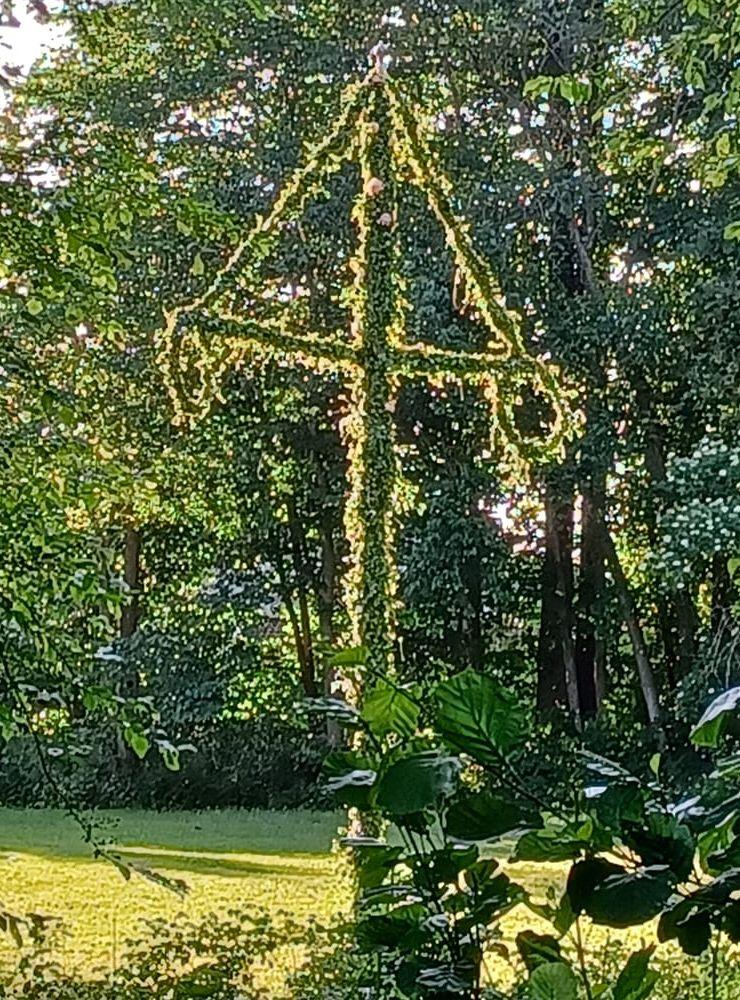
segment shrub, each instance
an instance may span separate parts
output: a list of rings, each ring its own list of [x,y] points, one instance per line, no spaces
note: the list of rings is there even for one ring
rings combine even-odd
[[[722,942],[740,943],[740,823],[732,784],[740,775],[740,756],[718,760],[712,773],[675,799],[661,782],[661,755],[652,756],[644,778],[597,753],[572,753],[568,769],[570,789],[567,804],[534,791],[517,768],[518,751],[532,730],[526,710],[511,690],[470,669],[437,684],[431,700],[418,701],[412,688],[381,678],[367,690],[361,712],[335,699],[321,699],[314,707],[358,734],[353,751],[332,753],[325,764],[328,783],[339,803],[360,812],[360,831],[392,826],[394,837],[352,836],[346,842],[356,854],[361,893],[357,932],[360,950],[377,958],[370,997],[390,978],[400,996],[422,1000],[478,1000],[487,995],[483,957],[499,946],[501,917],[520,904],[550,923],[549,933],[520,933],[517,945],[530,999],[577,1000],[584,986],[588,997],[603,996],[615,1000],[640,1000],[654,991],[659,975],[649,967],[655,946],[638,949],[603,982],[583,947],[582,919],[620,931],[658,919],[658,940],[675,942],[687,955],[718,954]],[[506,875],[493,855],[508,846],[513,861],[569,864],[565,892],[541,901]],[[693,743],[714,753],[724,733],[740,725],[740,687],[718,696],[692,731]],[[712,997],[720,997],[715,981]]]
[[[96,979],[85,981],[66,974],[53,958],[58,927],[31,924],[23,942],[19,961],[15,969],[0,979],[0,999],[24,997],[30,1000],[123,1000],[207,998],[211,1000],[277,1000],[273,986],[265,985],[265,973],[277,950],[290,944],[300,946],[313,945],[313,962],[322,951],[315,947],[320,940],[325,950],[333,935],[332,929],[301,928],[284,919],[284,915],[232,910],[224,914],[213,913],[197,921],[191,921],[181,916],[172,921],[160,919],[144,922],[144,932],[139,938],[127,942],[118,969]],[[312,973],[309,964],[298,962],[305,982],[310,983]],[[286,982],[284,998],[296,996]]]
[[[71,800],[81,807],[123,807],[199,809],[220,807],[283,808],[308,804],[317,801],[317,780],[327,748],[323,734],[267,715],[247,720],[218,720],[201,728],[195,750],[180,753],[178,771],[169,770],[159,754],[149,754],[141,761],[129,753],[120,758],[113,727],[75,728],[75,750],[55,759],[55,772]],[[29,735],[16,737],[4,746],[0,768],[0,803],[26,808],[59,805],[42,769],[33,739]]]

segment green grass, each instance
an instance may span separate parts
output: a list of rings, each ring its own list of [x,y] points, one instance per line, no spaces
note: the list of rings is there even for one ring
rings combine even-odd
[[[110,863],[93,859],[74,821],[54,810],[0,810],[0,905],[16,913],[36,912],[61,918],[65,930],[54,953],[65,972],[87,977],[119,965],[126,938],[146,936],[141,922],[159,916],[173,921],[181,912],[191,919],[231,909],[280,912],[300,921],[312,916],[323,922],[349,907],[349,885],[330,850],[342,815],[303,811],[279,812],[246,812],[242,811],[158,813],[132,810],[100,813],[97,818],[123,855],[187,882],[189,891],[184,899],[139,877],[127,882]],[[623,934],[585,925],[587,947],[593,957],[607,947],[609,939],[618,940],[621,952],[654,942],[654,928],[650,925]],[[561,865],[515,865],[509,873],[542,899],[550,885],[562,889],[567,868]],[[547,932],[548,925],[520,906],[502,921],[502,944],[513,960],[515,935],[526,927]],[[487,963],[492,980],[500,986],[512,985],[513,967],[500,952],[492,952]],[[281,967],[292,963],[291,955],[280,953],[265,974],[265,983],[276,997],[285,979]],[[0,964],[17,962],[17,952],[6,935],[0,935]]]
[[[112,837],[119,845],[191,851],[205,850],[220,853],[248,851],[258,853],[282,855],[292,854],[327,855],[343,814],[303,810],[281,812],[232,810],[199,812],[155,812],[143,810],[102,810],[96,814],[96,822],[102,832]],[[0,808],[0,849],[3,853],[18,851],[60,857],[86,857],[91,852],[80,835],[79,826],[62,811]]]
[[[348,905],[347,889],[329,852],[342,815],[304,811],[280,812],[249,812],[239,811],[159,813],[132,810],[99,813],[99,821],[122,855],[185,881],[190,889],[184,899],[139,877],[127,882],[110,863],[93,859],[75,823],[60,811],[0,809],[0,904],[15,913],[36,912],[62,919],[64,931],[57,957],[66,971],[89,975],[117,964],[125,940],[140,933],[143,919],[158,917],[174,918],[180,912],[193,919],[215,910],[264,908],[300,919],[313,915],[327,920]],[[14,961],[13,946],[5,939],[0,939],[0,962]]]
[[[348,888],[329,852],[342,815],[304,811],[260,812],[155,813],[142,811],[101,812],[97,819],[124,856],[187,882],[190,890],[184,900],[139,878],[126,882],[111,864],[92,859],[75,823],[61,812],[0,809],[0,902],[14,912],[34,911],[63,918],[67,934],[57,957],[66,971],[89,975],[118,963],[125,939],[139,933],[143,919],[162,916],[173,920],[181,911],[191,918],[232,908],[283,911],[299,921],[311,915],[325,921],[348,905]],[[561,865],[515,866],[510,874],[543,896],[548,885],[562,886],[566,869]],[[548,929],[529,912],[519,907],[503,923],[504,938],[513,955],[515,934],[526,927]],[[492,975],[500,984],[512,982],[511,967],[494,954],[490,959]],[[0,958],[12,960],[12,946],[0,943]]]

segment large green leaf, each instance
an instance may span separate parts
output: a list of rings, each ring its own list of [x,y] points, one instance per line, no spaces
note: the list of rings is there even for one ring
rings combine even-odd
[[[470,868],[476,866],[479,856],[477,847],[473,845],[463,847],[448,844],[443,848],[436,851],[430,859],[425,857],[416,867],[423,881],[430,877],[436,884],[449,883],[457,883],[461,873]],[[498,866],[493,862],[494,869]]]
[[[446,834],[459,842],[484,842],[519,833],[541,825],[539,814],[529,808],[502,796],[485,792],[480,792],[459,796],[449,809],[446,820]]]
[[[389,733],[395,733],[403,737],[411,736],[416,729],[420,711],[419,706],[407,690],[381,678],[367,693],[363,702],[362,716],[374,735],[381,737]]]
[[[686,954],[696,956],[702,954],[709,945],[711,934],[710,912],[699,907],[689,899],[682,899],[662,913],[658,925],[658,940],[663,942],[675,939]]]
[[[658,915],[664,907],[672,893],[674,878],[666,867],[653,867],[629,873],[611,875],[597,885],[585,903],[584,909],[594,922],[620,928],[641,924]]]
[[[723,915],[722,929],[732,942],[736,944],[740,943],[740,900],[736,900],[726,906]]]
[[[703,953],[709,946],[711,938],[711,924],[710,913],[706,910],[699,910],[694,912],[676,926],[676,938],[680,946],[685,953],[692,956],[697,956]]]
[[[577,979],[571,968],[563,962],[541,964],[535,968],[530,977],[528,985],[528,993],[531,1000],[578,1000],[578,986]]]
[[[740,778],[740,753],[736,753],[726,758],[721,759],[716,762],[716,767],[712,777],[720,777],[730,779]]]
[[[460,963],[456,965],[447,965],[431,966],[420,970],[415,985],[422,987],[425,992],[429,992],[432,996],[449,997],[457,996],[464,997],[470,996],[475,979],[475,967],[473,963],[465,964]]]
[[[376,776],[376,764],[368,757],[356,751],[334,751],[326,757],[322,770],[326,782],[325,787],[335,797],[338,804],[349,807],[366,808],[371,806]]]
[[[457,751],[464,752],[483,764],[499,763],[501,752],[509,749],[524,738],[527,729],[525,712],[517,697],[510,691],[490,678],[471,669],[467,670],[439,684],[435,692],[437,725],[446,742]]]
[[[339,651],[331,656],[328,661],[329,666],[335,667],[350,666],[361,666],[365,665],[367,658],[367,648],[363,646],[356,646],[354,647],[348,647]]]
[[[442,798],[455,791],[460,765],[456,757],[441,756],[435,752],[426,752],[407,757],[395,762],[382,774],[377,787],[376,802],[379,808],[396,815],[406,815],[422,811],[439,803]]]
[[[700,836],[700,840],[707,846],[704,840],[706,833],[714,829],[722,828],[725,836],[733,830],[732,824],[740,817],[740,792],[724,796],[714,807],[700,811],[697,820],[703,832]],[[702,856],[706,856],[706,851],[702,849]]]
[[[689,897],[703,904],[713,904],[724,905],[735,894],[740,892],[740,868],[733,868],[725,871],[711,882],[704,885]]]
[[[376,772],[372,770],[361,770],[357,769],[342,775],[338,775],[328,779],[325,785],[326,791],[334,796],[338,804],[349,807],[364,808],[369,806],[371,802],[371,791],[376,779]]]
[[[733,810],[723,821],[712,824],[706,822],[706,814],[701,815],[701,822],[703,829],[697,839],[697,846],[700,865],[703,869],[711,871],[709,859],[712,855],[724,850],[731,845],[734,837],[734,827],[737,817]]]
[[[391,846],[381,843],[371,845],[367,844],[357,848],[355,854],[357,864],[359,885],[364,890],[376,888],[381,885],[389,874],[398,863],[403,853],[403,848],[396,846]]]
[[[740,704],[740,686],[725,691],[710,704],[691,733],[691,738],[696,745],[709,747],[716,747],[722,734],[731,722],[737,721]]]
[[[420,946],[426,938],[426,932],[421,926],[428,912],[420,902],[408,905],[400,906],[386,913],[366,915],[357,923],[357,938],[362,948],[372,951],[388,948],[412,948]]]
[[[629,957],[617,980],[613,990],[613,1000],[645,1000],[652,991],[659,977],[655,971],[649,969],[649,962],[655,947],[649,947],[635,952]]]
[[[567,880],[566,891],[573,913],[578,914],[584,911],[597,886],[611,876],[623,874],[624,870],[619,866],[601,857],[583,859],[571,867]]]
[[[694,840],[688,827],[678,821],[675,817],[661,813],[652,813],[641,823],[625,823],[626,838],[628,843],[637,853],[645,866],[665,865],[671,869],[680,881],[684,881],[692,871],[695,852]]]
[[[707,865],[707,870],[712,874],[719,874],[729,869],[740,867],[740,835],[735,835],[733,840],[722,850],[711,853],[706,859]]]
[[[341,699],[332,697],[305,699],[304,703],[308,711],[313,714],[320,715],[337,722],[344,727],[357,729],[361,727],[362,721],[359,714],[355,708],[347,702]]]
[[[598,795],[594,795],[592,785],[590,800],[590,810],[597,818],[600,825],[618,834],[622,831],[624,824],[630,822],[641,823],[644,816],[645,802],[649,794],[648,790],[633,783],[614,783],[606,786],[600,791]]]
[[[483,859],[464,873],[463,880],[467,888],[475,892],[476,902],[468,917],[462,917],[458,922],[458,928],[470,930],[475,924],[487,925],[495,918],[501,917],[505,912],[524,899],[524,894],[520,886],[513,882],[504,872],[500,871],[496,861]]]
[[[593,823],[587,818],[582,824],[557,822],[551,820],[545,828],[527,832],[517,841],[512,860],[517,861],[553,862],[574,859],[589,847],[593,831]]]

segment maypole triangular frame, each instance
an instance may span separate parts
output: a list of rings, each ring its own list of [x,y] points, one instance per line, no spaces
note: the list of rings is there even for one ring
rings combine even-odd
[[[234,326],[238,324],[240,344],[229,334],[215,343],[205,341],[197,328],[186,331],[178,326],[181,321],[200,312],[209,316],[208,308],[222,290],[227,279],[238,274],[237,268],[247,257],[254,268],[267,258],[278,237],[281,225],[299,218],[330,177],[339,171],[352,156],[355,139],[351,118],[361,105],[367,92],[364,81],[347,87],[343,96],[341,113],[328,133],[308,150],[303,163],[296,168],[266,215],[256,217],[246,236],[239,242],[203,292],[195,298],[164,311],[164,324],[157,337],[157,359],[175,412],[174,423],[188,424],[206,413],[210,400],[219,398],[218,388],[222,377],[231,365],[239,360],[247,343],[257,342],[267,329],[277,335],[281,325],[216,314]],[[317,350],[324,350],[330,346],[314,336],[305,334],[307,342],[317,340]],[[293,338],[285,335],[285,350],[299,349]],[[183,382],[189,376],[191,380],[190,390]],[[213,369],[205,368],[207,358]]]
[[[467,225],[453,212],[450,183],[437,168],[398,90],[377,66],[366,80],[345,90],[341,112],[332,130],[312,148],[303,164],[288,179],[267,216],[258,218],[201,295],[166,312],[157,354],[179,423],[187,423],[207,410],[229,365],[251,356],[287,356],[320,369],[342,370],[350,381],[353,404],[345,429],[349,445],[350,488],[345,517],[351,553],[347,590],[355,640],[367,646],[370,670],[385,671],[389,667],[393,635],[395,576],[393,549],[394,488],[397,478],[392,411],[400,377],[448,378],[479,385],[490,402],[493,422],[509,451],[526,460],[549,458],[560,449],[569,424],[556,369],[528,352],[518,318],[500,302],[501,292],[490,266],[475,247]],[[329,178],[348,161],[358,161],[363,181],[351,216],[358,226],[358,245],[352,261],[351,328],[326,335],[290,328],[290,307],[259,317],[241,317],[235,289],[247,289],[238,267],[248,261],[253,282],[285,224],[298,219]],[[407,343],[405,336],[405,305],[396,268],[396,185],[409,182],[422,191],[467,284],[472,306],[492,338],[484,352],[446,350],[427,343]],[[546,438],[526,438],[516,426],[515,411],[525,387],[546,398],[554,417]]]
[[[506,441],[536,457],[559,445],[566,431],[566,412],[562,402],[563,394],[555,369],[529,352],[523,338],[519,318],[501,303],[502,291],[488,262],[475,247],[468,224],[456,215],[452,206],[452,184],[443,173],[435,169],[428,145],[420,134],[416,121],[408,112],[395,86],[388,84],[392,118],[400,141],[399,156],[409,168],[409,179],[424,195],[429,207],[442,229],[460,275],[464,279],[468,301],[495,340],[487,345],[487,352],[471,354],[471,361],[490,360],[498,376],[497,385],[482,383],[492,400]],[[553,418],[549,435],[539,448],[533,440],[526,441],[516,427],[514,407],[525,379],[531,388],[538,389],[551,405]],[[495,362],[500,349],[503,360]],[[406,350],[413,350],[411,345],[404,345]]]

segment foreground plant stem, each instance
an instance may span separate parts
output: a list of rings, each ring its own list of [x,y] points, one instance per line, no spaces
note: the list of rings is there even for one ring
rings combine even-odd
[[[721,940],[721,934],[718,930],[714,937],[712,945],[711,978],[711,1000],[718,1000],[718,968],[719,952]]]
[[[585,959],[585,951],[583,945],[580,917],[577,917],[575,921],[575,941],[580,971],[586,993],[587,1000],[593,1000],[593,996],[587,970]]]

